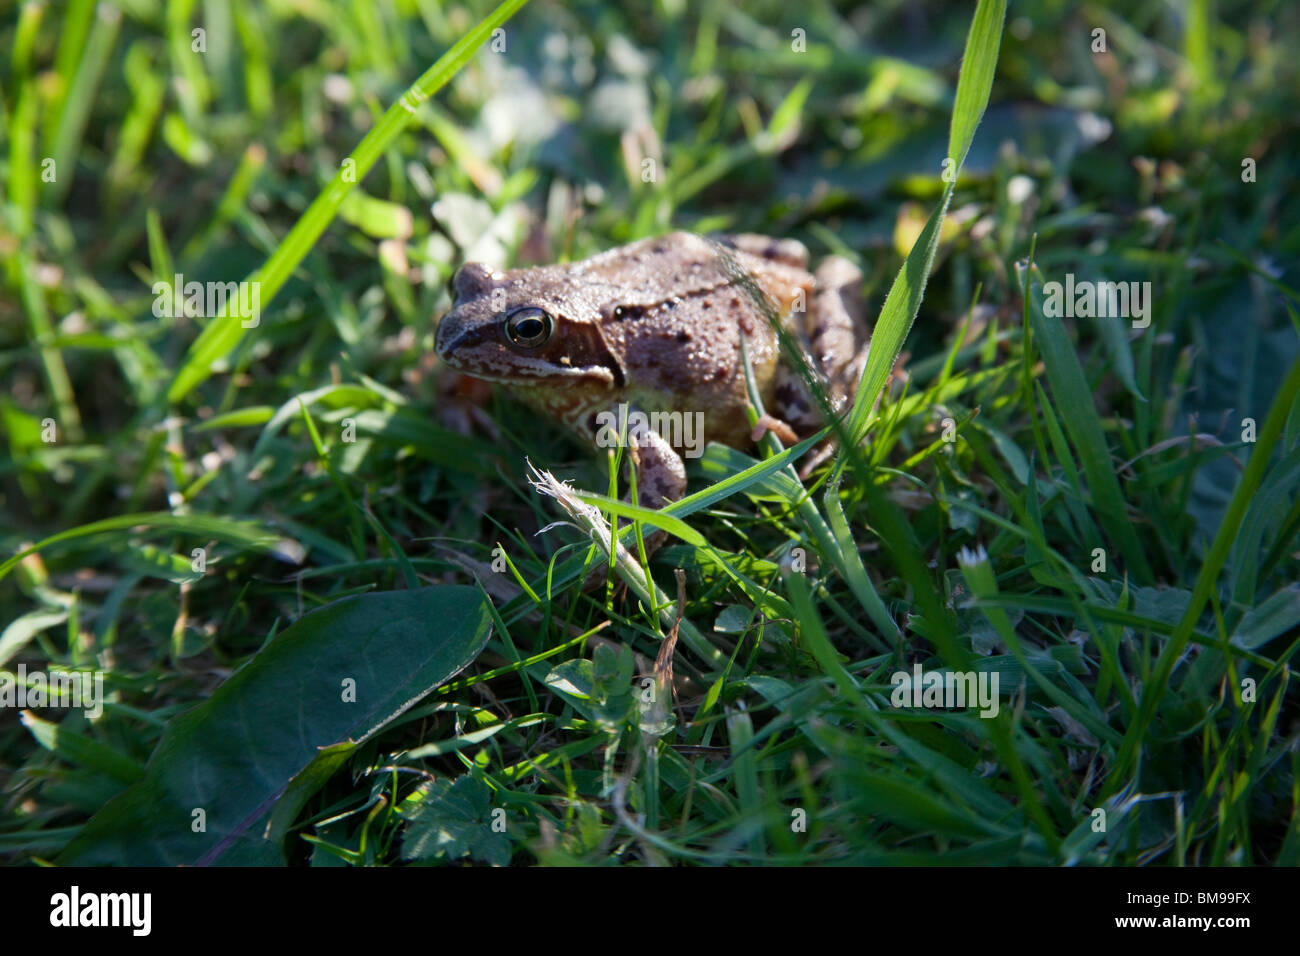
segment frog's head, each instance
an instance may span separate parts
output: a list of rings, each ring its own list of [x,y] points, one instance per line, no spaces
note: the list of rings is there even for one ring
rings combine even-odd
[[[596,383],[611,387],[622,382],[622,372],[600,333],[600,313],[586,301],[581,289],[552,269],[518,270],[496,273],[480,263],[468,263],[459,269],[453,279],[454,306],[439,322],[434,345],[439,358],[451,367],[479,378],[519,386],[565,386]]]

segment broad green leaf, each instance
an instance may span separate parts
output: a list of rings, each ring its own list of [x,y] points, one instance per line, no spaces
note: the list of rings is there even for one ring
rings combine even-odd
[[[475,587],[437,587],[408,591],[373,593],[344,599],[311,612],[275,637],[206,701],[172,721],[146,767],[144,779],[103,807],[59,858],[62,864],[175,865],[276,860],[280,849],[264,837],[266,818],[290,785],[326,748],[367,739],[423,696],[470,664],[486,644],[492,620],[485,599]],[[196,832],[200,809],[206,828]]]
[[[1275,638],[1300,624],[1300,586],[1292,585],[1282,589],[1255,607],[1246,612],[1231,639],[1232,645],[1249,650],[1256,650]]]
[[[436,859],[455,860],[466,857],[500,866],[510,863],[511,850],[508,838],[493,826],[497,808],[492,807],[492,791],[484,781],[465,773],[453,781],[441,778],[424,788],[421,801],[409,813],[403,808],[411,821],[402,843],[402,856],[406,859]]]

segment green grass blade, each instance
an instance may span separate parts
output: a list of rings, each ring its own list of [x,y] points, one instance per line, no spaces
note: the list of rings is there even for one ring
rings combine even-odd
[[[1192,636],[1199,618],[1216,585],[1219,574],[1236,538],[1242,520],[1262,481],[1272,453],[1279,439],[1292,403],[1300,393],[1300,358],[1292,365],[1267,417],[1240,482],[1221,521],[1213,543],[1205,558],[1195,584],[1192,598],[1175,631],[1158,658],[1153,672],[1145,682],[1137,716],[1128,729],[1116,760],[1115,772],[1110,777],[1111,792],[1120,787],[1130,771],[1135,768],[1145,736],[1174,669]]]
[[[1154,579],[1146,557],[1130,520],[1092,392],[1089,387],[1075,348],[1059,317],[1047,316],[1040,299],[1027,283],[1027,295],[1032,297],[1031,318],[1035,339],[1051,384],[1057,410],[1070,440],[1079,456],[1095,509],[1110,540],[1118,546],[1126,564],[1126,570],[1141,583],[1148,584]]]
[[[463,66],[494,31],[529,0],[506,0],[454,45],[391,106],[349,158],[321,192],[262,267],[250,275],[246,281],[260,283],[260,307],[266,308],[336,215],[348,194],[364,177],[414,117],[419,104],[442,88]],[[168,390],[167,401],[177,403],[211,374],[212,364],[233,349],[245,335],[244,323],[227,308],[206,327],[189,349],[185,361]]]
[[[1006,0],[981,0],[974,15],[968,36],[956,93],[950,130],[948,156],[953,162],[954,174],[961,169],[989,99],[998,57],[1006,10]]]
[[[860,442],[864,436],[878,397],[918,313],[938,246],[941,226],[952,196],[952,183],[948,183],[939,206],[935,209],[904,263],[889,292],[874,329],[864,375],[859,387],[848,423],[847,430],[853,444]]]
[[[138,527],[154,528],[192,534],[197,538],[215,538],[245,547],[266,550],[273,548],[279,539],[261,526],[254,523],[204,515],[175,515],[164,512],[123,515],[90,523],[47,537],[27,548],[0,564],[0,580],[25,558],[58,543],[110,531],[125,531]]]
[[[942,223],[952,196],[958,173],[988,101],[997,60],[1006,5],[1005,0],[981,0],[974,15],[958,84],[950,133],[949,156],[953,161],[945,175],[947,182],[940,204],[932,214],[914,245],[893,284],[875,326],[865,371],[857,393],[847,430],[854,444],[863,438],[871,413],[919,310],[938,246]]]

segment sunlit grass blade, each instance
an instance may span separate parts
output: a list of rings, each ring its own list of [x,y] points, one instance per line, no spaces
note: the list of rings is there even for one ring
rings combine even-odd
[[[862,439],[879,394],[887,379],[919,310],[938,245],[943,222],[961,166],[988,101],[997,61],[1006,6],[1005,0],[981,0],[974,16],[958,81],[950,134],[948,162],[942,172],[946,185],[940,204],[931,215],[894,282],[882,308],[874,329],[865,371],[856,395],[846,431],[855,445]]]
[[[111,531],[128,531],[137,527],[158,529],[191,534],[200,539],[216,538],[243,547],[266,551],[275,548],[281,539],[261,526],[250,522],[205,515],[175,515],[164,512],[121,515],[83,525],[45,538],[33,545],[23,549],[0,565],[0,580],[4,577],[23,559],[59,543]]]
[[[955,98],[950,131],[948,157],[953,161],[954,173],[961,169],[989,99],[999,52],[1007,5],[1006,0],[981,0],[974,15],[968,36]]]
[[[346,196],[363,178],[415,116],[418,105],[442,88],[464,65],[493,32],[529,0],[505,0],[493,12],[459,40],[388,109],[305,212],[264,265],[249,276],[246,281],[260,283],[260,307],[266,308],[338,212]],[[227,354],[242,339],[245,332],[244,322],[228,310],[214,318],[190,347],[185,361],[167,392],[167,401],[177,403],[211,374],[212,364]]]

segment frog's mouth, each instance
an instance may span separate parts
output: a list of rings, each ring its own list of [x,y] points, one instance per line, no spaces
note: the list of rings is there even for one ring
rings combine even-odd
[[[534,366],[527,362],[503,360],[496,364],[489,360],[465,362],[453,357],[445,363],[451,367],[483,380],[522,389],[532,389],[550,386],[573,386],[581,382],[597,381],[611,387],[617,384],[616,377],[609,369],[602,366],[563,368],[558,369],[548,363],[540,362]]]
[[[621,369],[598,365],[576,365],[566,355],[557,360],[545,355],[530,355],[506,348],[495,342],[474,343],[475,336],[465,336],[436,349],[440,359],[449,367],[481,379],[518,388],[531,389],[547,387],[572,387],[582,382],[598,382],[607,387],[622,386]]]

